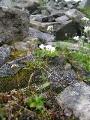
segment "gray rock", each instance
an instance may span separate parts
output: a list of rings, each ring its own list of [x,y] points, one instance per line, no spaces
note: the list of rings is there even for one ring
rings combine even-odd
[[[81,22],[80,21],[84,16],[85,18],[85,15],[76,9],[72,9],[68,10],[66,13],[65,11],[65,15],[66,15],[70,18],[77,22]]]
[[[11,51],[11,50],[10,46],[4,45],[1,47],[0,48],[0,66],[2,66],[9,58]]]
[[[64,17],[63,19],[64,16],[56,19],[58,22],[47,22],[43,23],[35,21],[31,21],[30,24],[33,28],[39,29],[41,31],[46,32],[50,34],[54,34],[56,38],[56,40],[64,40],[69,37],[73,37],[72,36],[77,34],[79,29],[79,28],[78,24],[75,23],[71,20],[63,21]],[[50,30],[47,28],[52,28]]]
[[[52,63],[52,65],[50,65],[48,71],[47,69],[48,78],[50,81],[52,85],[53,90],[57,91],[57,89],[59,93],[61,89],[63,89],[69,85],[75,82],[75,81],[77,77],[74,70],[70,67],[67,68],[67,70],[64,66],[65,62],[66,61],[64,57],[60,57],[62,58],[53,58]]]
[[[31,11],[35,10],[35,9],[39,4],[39,0],[32,0],[34,1],[30,0],[1,0],[0,2],[0,6],[4,6],[10,8],[14,8],[25,9],[23,8],[30,9]]]
[[[29,27],[29,33],[30,37],[35,37],[41,40],[43,40],[41,41],[48,43],[46,42],[54,41],[55,36],[54,38],[54,36],[47,33],[44,33],[34,28]]]
[[[30,26],[39,30],[43,32],[55,34],[54,33],[58,30],[63,26],[58,22],[40,22],[32,20],[30,22]],[[50,26],[52,26],[52,31],[49,31],[48,28]]]
[[[30,16],[30,20],[32,20],[41,22],[45,21],[44,20],[43,21],[44,17],[47,17],[41,14],[35,14],[37,15],[32,15]]]
[[[26,38],[21,42],[15,42],[13,46],[14,46],[14,49],[22,51],[28,51],[26,52],[31,51],[32,51],[36,49],[38,46],[38,42],[40,41],[36,38],[26,37],[28,38]]]
[[[29,16],[27,12],[16,9],[12,8],[14,9],[10,9],[6,7],[0,7],[0,44],[4,43],[8,43],[14,40],[14,41],[19,39],[20,40],[24,39],[27,35],[28,37],[29,23]]]
[[[65,24],[69,19],[65,14],[64,16],[58,17],[55,19],[55,21],[60,23]]]
[[[28,55],[28,56],[23,57],[12,61],[5,64],[0,68],[0,77],[4,77],[16,75],[14,74],[18,73],[19,70],[25,67],[25,63],[29,61],[33,61],[34,59],[32,55]]]
[[[87,85],[83,82],[78,82],[74,83],[73,85],[71,85],[64,90],[61,94],[57,96],[57,100],[59,104],[62,108],[62,109],[66,110],[65,109],[72,113],[73,111],[74,116],[77,118],[79,118],[79,120],[90,120],[90,113],[89,115],[90,111],[90,86]]]
[[[31,20],[41,22],[51,22],[55,21],[55,17],[53,16],[59,16],[60,14],[53,15],[55,14],[47,16],[40,14],[38,15],[31,15],[30,18]]]
[[[55,9],[57,11],[61,9],[65,9],[63,8],[67,5],[65,1],[64,0],[60,0],[54,1],[55,0],[50,0],[47,4],[47,6],[48,10],[52,13]]]
[[[77,8],[79,6],[80,0],[65,0],[67,3],[68,8],[72,9],[73,8]]]

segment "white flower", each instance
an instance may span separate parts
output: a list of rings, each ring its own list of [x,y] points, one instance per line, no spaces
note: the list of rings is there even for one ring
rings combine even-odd
[[[42,44],[38,47],[43,50],[45,49],[45,45]]]
[[[10,66],[12,67],[10,68],[18,68],[20,66],[16,64],[14,64]]]
[[[46,50],[50,51],[52,47],[51,45],[46,45],[45,49],[46,47]]]
[[[90,31],[90,27],[89,26],[85,26],[84,28],[84,32],[87,33]]]
[[[55,47],[50,46],[52,45],[48,45],[45,47],[47,51],[55,52],[53,51],[55,51]]]
[[[85,21],[87,21],[88,23],[89,19],[90,18],[84,17],[80,20]]]
[[[81,36],[81,40],[82,38],[84,41],[85,37],[86,36]]]
[[[53,25],[47,27],[47,31],[53,31]]]
[[[51,50],[51,52],[55,52],[55,47],[52,47]]]
[[[72,38],[75,39],[73,40],[79,41],[80,37],[79,39],[79,36],[76,36]]]
[[[88,40],[88,43],[90,43],[90,40]]]
[[[52,52],[56,51],[55,50],[55,47],[52,47],[52,45],[46,45],[46,46],[42,44],[39,46],[40,49],[45,50]]]

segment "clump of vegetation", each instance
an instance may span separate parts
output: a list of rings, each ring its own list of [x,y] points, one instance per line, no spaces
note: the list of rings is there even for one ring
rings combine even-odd
[[[49,57],[47,58],[51,57],[54,57],[58,56],[58,52],[54,51],[56,52],[52,52],[44,50],[37,49],[34,54],[35,54],[36,57],[40,58],[44,58]]]
[[[85,7],[79,10],[84,13],[89,19],[90,17],[90,7]]]
[[[33,96],[28,98],[27,103],[26,101],[27,106],[31,109],[35,109],[37,112],[38,110],[41,111],[44,109],[44,105],[45,101],[43,97],[41,95],[37,96],[39,95],[35,95]]]
[[[86,71],[90,71],[90,55],[84,54],[83,52],[79,51],[77,52],[71,52],[70,54],[70,58],[74,61],[78,63],[79,65],[80,66],[86,70]]]
[[[26,51],[14,50],[12,51],[10,56],[11,60],[24,56],[25,56],[27,52]]]

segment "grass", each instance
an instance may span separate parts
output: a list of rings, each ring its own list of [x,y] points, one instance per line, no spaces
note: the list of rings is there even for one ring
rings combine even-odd
[[[71,51],[70,56],[72,60],[78,63],[78,65],[85,69],[86,71],[90,71],[90,55],[85,54],[79,51],[77,52],[72,52]]]
[[[90,7],[84,7],[86,8],[81,8],[80,11],[84,13],[89,19],[90,17]]]

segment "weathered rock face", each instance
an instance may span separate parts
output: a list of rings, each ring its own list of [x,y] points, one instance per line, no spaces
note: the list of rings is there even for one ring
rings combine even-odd
[[[81,13],[81,12],[76,9],[71,9],[69,10],[65,11],[67,12],[63,11],[65,12],[61,12],[51,15],[47,16],[41,15],[31,15],[30,19],[30,23],[31,27],[35,28],[47,33],[54,34],[56,38],[56,40],[64,40],[76,35],[80,35],[79,36],[81,35],[80,25],[80,21],[85,15]]]
[[[15,9],[11,9],[3,7],[1,7],[0,10],[0,44],[5,43],[6,43],[10,42],[14,40],[21,39],[19,40],[26,38],[24,37],[28,36],[29,20],[28,13],[24,12],[26,11],[22,11]]]
[[[47,70],[48,78],[51,82],[53,90],[58,91],[56,92],[60,92],[60,90],[64,89],[66,87],[71,84],[75,82],[77,77],[74,70],[72,69],[70,64],[67,63],[65,66],[66,59],[62,56],[59,58],[54,58],[50,61],[52,61],[50,66],[49,67],[48,72]]]
[[[1,47],[0,48],[0,66],[2,66],[9,58],[11,52],[11,48],[9,46],[5,45]]]
[[[90,109],[90,86],[87,85],[83,82],[76,82],[76,83],[66,88],[61,94],[57,96],[57,100],[60,105],[64,110],[66,114],[67,115],[71,115],[72,113],[73,111],[73,113],[75,116],[75,117],[80,119],[81,120],[90,120],[90,113],[89,115]]]
[[[62,10],[67,11],[69,9],[76,8],[78,5],[78,1],[71,1],[67,2],[66,0],[56,0],[58,1],[52,0],[47,0],[46,4],[47,12],[50,14],[56,13]]]
[[[68,10],[66,13],[65,11],[65,15],[66,15],[70,18],[75,20],[76,22],[80,22],[80,21],[84,16],[85,18],[85,15],[76,9],[72,9]]]
[[[51,35],[47,33],[44,33],[34,28],[29,27],[29,35],[30,37],[34,37],[35,39],[35,37],[41,40],[43,40],[41,41],[45,43],[46,42],[54,41],[54,37],[55,39],[54,35]]]
[[[24,67],[25,67],[25,62],[31,61],[34,60],[33,56],[32,55],[28,55],[28,56],[23,57],[12,61],[5,64],[0,68],[0,77],[4,77],[11,76],[15,75],[18,71]]]
[[[3,6],[11,8],[15,7],[21,9],[26,8],[27,10],[27,8],[31,10],[35,10],[35,9],[39,4],[39,0],[32,0],[34,1],[30,0],[1,0],[0,3],[1,6]]]

